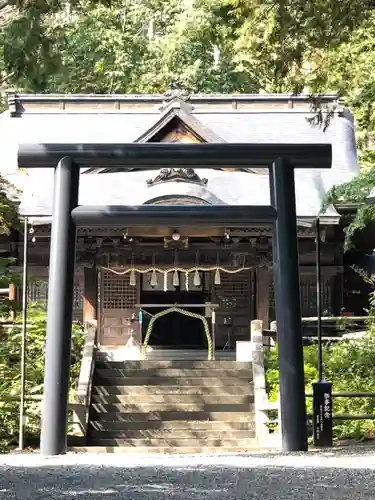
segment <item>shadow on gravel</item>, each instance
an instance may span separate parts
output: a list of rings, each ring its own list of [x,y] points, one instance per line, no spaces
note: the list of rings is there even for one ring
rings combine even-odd
[[[167,500],[243,499],[282,500],[319,499],[326,500],[337,499],[344,500],[375,499],[375,470],[357,469],[265,466],[233,467],[229,466],[153,467],[105,467],[77,465],[56,467],[0,467],[0,498],[8,499],[39,500],[43,499],[60,500],[76,499],[81,500],[118,500],[122,499],[133,500]]]

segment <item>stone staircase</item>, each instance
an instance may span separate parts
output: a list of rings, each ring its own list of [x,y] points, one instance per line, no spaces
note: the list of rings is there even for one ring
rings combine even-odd
[[[215,361],[189,360],[105,361],[98,359],[95,365],[90,408],[87,444],[93,451],[117,451],[177,453],[194,453],[218,451],[245,451],[257,446],[255,435],[255,417],[253,399],[252,364],[223,360]]]

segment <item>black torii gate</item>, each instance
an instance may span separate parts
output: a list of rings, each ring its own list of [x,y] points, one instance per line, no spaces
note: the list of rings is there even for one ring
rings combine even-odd
[[[307,451],[307,421],[305,401],[302,332],[301,323],[294,168],[331,168],[331,144],[216,144],[208,143],[196,144],[135,143],[127,144],[20,144],[18,155],[19,168],[55,168],[52,230],[50,256],[44,398],[42,416],[41,450],[44,455],[51,456],[65,453],[67,449],[68,394],[72,323],[73,290],[75,261],[76,227],[102,225],[126,226],[165,225],[173,226],[196,225],[223,227],[230,226],[268,225],[273,227],[273,245],[275,280],[276,317],[278,328],[282,446],[285,451]],[[189,206],[185,207],[163,206],[78,206],[79,172],[82,167],[103,167],[130,168],[159,169],[164,167],[201,168],[225,167],[230,168],[269,167],[271,206]],[[126,200],[126,185],[124,185],[124,197]]]

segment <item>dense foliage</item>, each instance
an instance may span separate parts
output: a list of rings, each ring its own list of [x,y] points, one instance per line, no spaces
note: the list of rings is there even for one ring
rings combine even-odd
[[[332,382],[334,392],[375,392],[375,376],[373,370],[375,359],[375,327],[373,323],[364,337],[354,340],[344,340],[326,345],[324,349],[324,377]],[[375,414],[375,398],[334,398],[333,412],[337,415],[354,415]],[[335,437],[369,438],[375,436],[375,424],[373,420],[353,420],[351,421],[336,421],[334,427]],[[304,355],[305,383],[306,393],[312,393],[312,383],[318,379],[317,364],[317,345],[304,346]],[[277,355],[277,348],[267,352],[267,372],[266,377],[271,400],[276,401],[278,396],[279,388],[279,377]],[[307,398],[307,407],[308,413],[312,414],[312,398]]]
[[[355,114],[358,151],[361,168],[360,176],[347,183],[334,187],[328,194],[325,205],[342,201],[352,203],[356,209],[355,216],[348,228],[346,235],[346,246],[350,248],[353,235],[357,230],[365,227],[368,222],[375,219],[375,210],[373,205],[375,182],[374,162],[375,158],[375,110],[374,106],[375,98],[375,71],[373,65],[368,63],[375,57],[375,47],[373,43],[375,32],[375,14],[372,13],[359,28],[353,31],[346,42],[339,45],[331,52],[330,57],[326,59],[327,75],[331,88],[337,89],[345,98],[347,106],[351,108]]]
[[[17,444],[19,423],[18,419],[19,411],[20,378],[21,346],[22,336],[20,322],[9,330],[4,328],[0,329],[0,446],[6,446],[10,444]],[[46,312],[35,304],[30,308],[28,318],[26,372],[26,388],[25,392],[27,396],[37,396],[43,394],[44,362],[44,354],[46,323]],[[78,379],[83,341],[83,330],[80,324],[74,324],[73,329],[71,369],[71,394],[73,394]],[[29,440],[38,437],[40,430],[40,402],[32,402],[28,401],[26,407],[26,436]]]
[[[3,85],[29,91],[68,91],[123,92],[164,90],[174,82],[194,91],[258,91],[302,90],[308,83],[316,91],[327,90],[326,64],[321,64],[331,49],[348,40],[353,32],[361,27],[373,8],[372,0],[333,0],[329,2],[322,0],[266,0],[262,2],[255,0],[101,0],[1,0],[0,6],[0,64]],[[305,70],[307,62],[314,69],[307,74]]]

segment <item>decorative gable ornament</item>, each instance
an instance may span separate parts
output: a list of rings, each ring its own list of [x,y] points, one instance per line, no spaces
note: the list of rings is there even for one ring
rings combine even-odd
[[[190,98],[190,94],[187,90],[178,88],[172,88],[167,90],[167,91],[163,93],[163,101],[165,102],[169,102],[173,100],[181,100],[187,102]]]
[[[193,168],[162,168],[159,173],[154,179],[148,179],[146,182],[149,187],[159,184],[170,182],[181,182],[197,184],[203,186],[207,185],[208,179],[206,178],[200,178]]]
[[[186,112],[190,112],[193,110],[193,106],[187,102],[190,100],[190,93],[185,90],[176,88],[172,88],[163,93],[163,99],[162,104],[159,109],[161,111],[165,111],[169,109],[174,109],[183,108]]]

